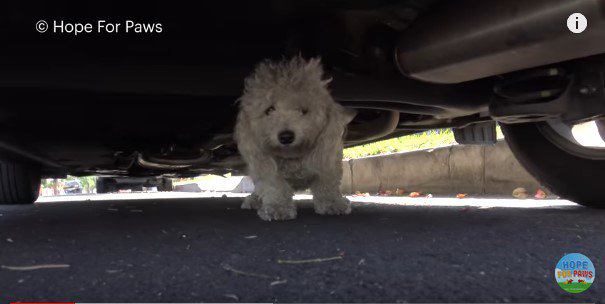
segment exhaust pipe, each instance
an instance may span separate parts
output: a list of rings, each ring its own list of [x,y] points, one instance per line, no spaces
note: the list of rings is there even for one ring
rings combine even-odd
[[[605,53],[605,0],[463,0],[461,1],[444,1],[443,7],[439,7],[416,20],[411,27],[403,32],[396,44],[395,58],[400,71],[407,76],[428,82],[449,84],[463,82],[597,54]],[[568,29],[567,20],[572,13],[581,13],[587,18],[588,26],[583,32],[575,34]]]

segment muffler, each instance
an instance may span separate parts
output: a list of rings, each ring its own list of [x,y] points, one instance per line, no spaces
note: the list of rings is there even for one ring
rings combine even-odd
[[[460,1],[443,1],[441,6],[421,17],[402,33],[396,45],[395,55],[398,67],[407,76],[428,82],[439,83],[458,83],[597,54],[605,53],[605,0],[462,0]],[[582,33],[572,33],[567,26],[567,20],[572,13],[582,13],[587,19],[588,26]]]

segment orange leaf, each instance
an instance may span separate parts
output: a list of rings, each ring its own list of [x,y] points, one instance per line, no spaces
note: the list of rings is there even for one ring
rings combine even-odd
[[[456,195],[456,198],[461,199],[466,197],[468,195],[464,193],[460,193]]]
[[[536,194],[533,196],[538,199],[542,199],[546,198],[547,195],[546,194],[543,190],[539,189],[537,189]]]
[[[414,197],[419,197],[420,195],[420,193],[418,192],[411,192],[409,195],[409,197],[416,198]]]
[[[370,196],[370,194],[366,192],[363,193],[359,191],[356,191],[354,195],[352,196],[357,197],[365,197]]]

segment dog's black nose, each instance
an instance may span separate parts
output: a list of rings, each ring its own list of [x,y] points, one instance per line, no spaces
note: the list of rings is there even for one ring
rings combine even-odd
[[[292,144],[290,143],[294,142],[295,136],[294,132],[287,130],[285,131],[283,131],[278,134],[278,139],[281,144],[285,145]]]

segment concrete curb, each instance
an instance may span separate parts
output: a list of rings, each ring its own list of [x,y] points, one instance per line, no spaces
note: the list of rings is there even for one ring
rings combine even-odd
[[[254,186],[251,179],[246,176],[233,176],[229,177],[217,177],[214,179],[197,182],[193,182],[180,184],[174,186],[174,190],[178,192],[205,192],[209,191],[214,192],[222,192],[245,193],[253,192]]]
[[[469,146],[459,145],[440,148],[347,160],[343,162],[343,178],[341,186],[342,193],[367,192],[377,192],[381,189],[392,190],[399,188],[408,191],[437,194],[447,194],[464,193],[480,195],[505,195],[510,196],[513,190],[518,187],[524,187],[531,193],[541,186],[517,161],[504,141],[492,146]]]
[[[517,161],[504,141],[492,146],[470,146],[458,145],[432,149],[354,159],[343,161],[343,176],[341,186],[341,191],[346,194],[353,193],[357,191],[375,193],[382,189],[387,190],[403,189],[407,192],[414,191],[439,195],[450,195],[458,193],[464,193],[478,195],[499,195],[510,196],[515,188],[522,187],[533,193],[539,188],[544,189]],[[175,186],[175,191],[194,192],[214,191],[221,192],[252,192],[254,187],[249,177],[234,176],[227,178],[219,178],[212,181],[196,182]]]

